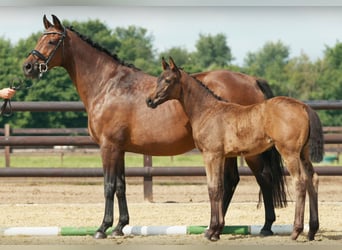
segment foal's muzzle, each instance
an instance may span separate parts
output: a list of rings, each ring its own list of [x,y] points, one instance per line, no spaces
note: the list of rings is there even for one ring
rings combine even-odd
[[[146,102],[147,106],[154,109],[155,108],[158,106],[152,99],[153,98],[149,97],[146,99]]]

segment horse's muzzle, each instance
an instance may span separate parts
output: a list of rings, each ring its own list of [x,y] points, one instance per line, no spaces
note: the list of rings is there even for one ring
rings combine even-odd
[[[153,98],[149,97],[146,99],[146,102],[147,106],[154,109],[155,108],[158,106],[152,99]]]
[[[25,76],[28,77],[34,78],[38,78],[39,74],[39,68],[37,63],[36,63],[27,62],[23,64],[23,69],[22,67]]]

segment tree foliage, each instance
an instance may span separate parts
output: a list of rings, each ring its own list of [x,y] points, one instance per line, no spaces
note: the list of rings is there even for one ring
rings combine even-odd
[[[233,59],[230,48],[227,44],[226,36],[224,34],[210,35],[206,35],[200,34],[197,42],[196,43],[196,47],[197,51],[195,53],[195,59],[197,60],[197,64],[203,69],[207,69],[210,70],[219,68],[223,68],[229,65]]]
[[[275,95],[284,95],[303,100],[337,100],[342,98],[342,43],[338,42],[334,46],[325,48],[323,58],[312,61],[304,52],[296,57],[290,58],[290,47],[279,41],[267,41],[260,50],[248,52],[242,66],[232,64],[233,58],[226,36],[221,33],[215,35],[209,34],[199,34],[194,51],[189,51],[185,48],[176,46],[159,52],[154,48],[153,36],[147,29],[136,26],[110,28],[99,20],[90,20],[82,22],[64,20],[63,23],[67,26],[71,26],[81,34],[88,37],[113,54],[117,54],[120,59],[133,64],[147,73],[157,76],[161,71],[160,61],[161,57],[167,58],[171,55],[180,67],[190,73],[216,69],[227,69],[244,72],[253,75],[264,78],[270,83]],[[18,101],[79,101],[79,96],[66,71],[62,68],[55,68],[44,75],[42,79],[38,81],[24,80],[23,85],[32,87],[18,91],[13,100]],[[22,64],[28,54],[35,46],[43,31],[39,31],[20,41],[16,44],[12,44],[9,40],[0,37],[0,87],[6,87],[18,83],[15,79],[23,79]],[[17,112],[9,119],[2,116],[0,127],[9,122],[13,127],[85,127],[87,123],[87,115],[83,112],[53,112],[49,113],[27,112]],[[341,111],[320,111],[320,115],[325,125],[340,125],[342,121]]]

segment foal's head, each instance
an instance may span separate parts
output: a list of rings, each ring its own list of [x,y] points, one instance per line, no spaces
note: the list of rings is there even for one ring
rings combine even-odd
[[[171,56],[168,64],[163,57],[162,62],[163,71],[157,80],[157,85],[155,90],[146,100],[147,105],[151,108],[155,108],[159,105],[169,100],[174,99],[179,99],[181,92],[181,86],[180,82],[181,76],[181,72],[175,64]]]

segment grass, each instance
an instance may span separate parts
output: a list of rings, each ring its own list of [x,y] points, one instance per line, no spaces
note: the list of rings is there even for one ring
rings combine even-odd
[[[28,152],[22,153],[12,153],[10,159],[10,167],[36,167],[40,168],[47,167],[54,168],[63,167],[67,168],[96,167],[102,167],[100,152],[83,153],[85,152],[50,152],[46,153],[42,152]],[[189,153],[185,154],[169,157],[171,156],[153,156],[153,167],[164,166],[168,167],[175,166],[203,166],[202,156],[198,153]],[[139,154],[127,153],[126,152],[125,161],[127,167],[143,167],[143,156]],[[342,157],[339,157],[339,162],[323,162],[314,165],[318,166],[326,165],[335,166],[342,166]],[[2,156],[0,162],[0,167],[5,167],[5,160]]]
[[[39,168],[46,167],[52,168],[63,167],[67,168],[94,167],[102,167],[101,159],[99,153],[84,153],[74,152],[44,153],[12,153],[10,159],[10,167],[35,167]],[[203,166],[202,156],[199,154],[183,154],[185,155],[169,156],[153,156],[153,166]],[[143,155],[137,154],[127,153],[125,157],[125,163],[127,167],[143,167]],[[5,161],[4,157],[1,157],[0,166],[5,166]]]

